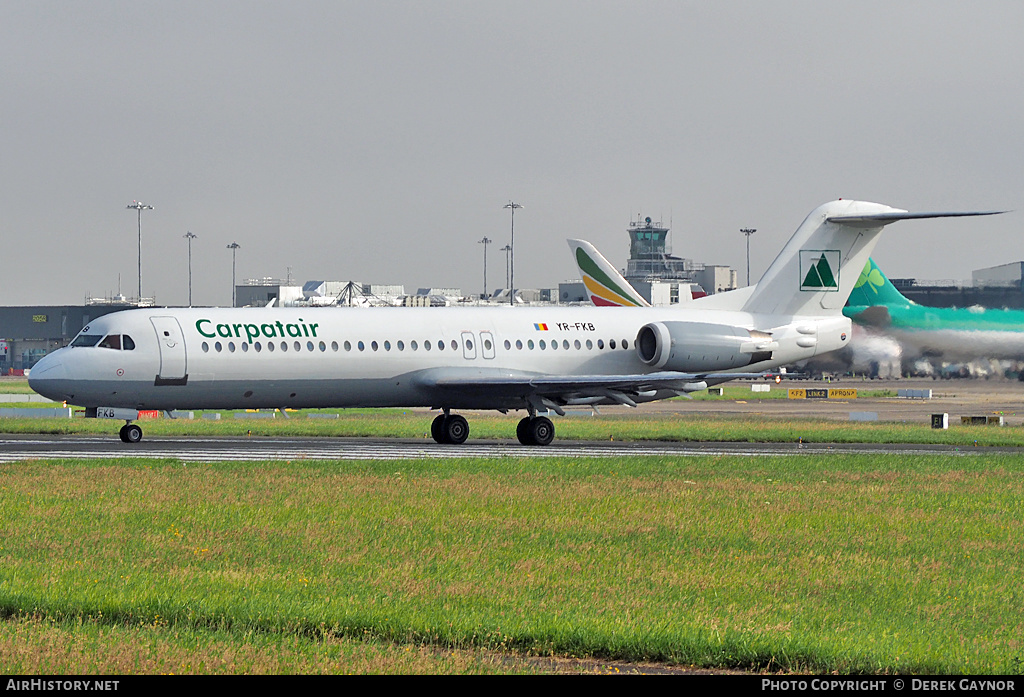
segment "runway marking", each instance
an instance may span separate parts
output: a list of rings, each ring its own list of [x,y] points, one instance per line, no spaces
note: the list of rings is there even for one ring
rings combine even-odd
[[[0,463],[47,459],[117,459],[121,458],[168,459],[190,462],[218,462],[304,460],[384,460],[482,458],[618,458],[629,457],[764,456],[887,453],[897,456],[926,454],[961,456],[993,451],[986,449],[942,449],[908,446],[876,446],[777,443],[769,444],[695,443],[683,444],[661,443],[556,445],[549,447],[532,447],[511,443],[473,443],[457,446],[401,441],[390,442],[345,440],[303,443],[292,440],[268,439],[237,441],[212,439],[153,439],[138,445],[112,444],[108,438],[53,439],[0,439]]]

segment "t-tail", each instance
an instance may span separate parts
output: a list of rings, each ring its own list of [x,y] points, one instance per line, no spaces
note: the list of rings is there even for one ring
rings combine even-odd
[[[839,314],[857,283],[884,226],[899,220],[990,215],[1000,211],[970,212],[932,212],[914,213],[875,203],[847,200],[838,200],[824,204],[810,213],[753,289],[742,308],[745,312],[786,316]]]
[[[597,306],[647,307],[651,304],[637,292],[592,244],[584,240],[571,239],[567,240],[592,303]]]

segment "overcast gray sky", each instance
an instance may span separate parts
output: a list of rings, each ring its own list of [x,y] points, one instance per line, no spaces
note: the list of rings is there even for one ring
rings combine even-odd
[[[516,280],[519,287],[549,286],[576,275],[564,238],[586,237],[621,268],[628,252],[626,226],[640,214],[672,221],[675,254],[745,271],[743,227],[754,227],[752,276],[757,279],[809,210],[833,198],[861,198],[912,210],[1017,209],[999,218],[898,223],[884,235],[874,257],[891,277],[968,279],[972,269],[1021,260],[1024,75],[1024,2],[771,2],[433,1],[88,1],[0,0],[0,304],[63,304],[116,292],[135,294],[137,283],[136,199],[156,207],[143,215],[143,292],[164,304],[187,303],[187,231],[193,232],[194,304],[230,304],[231,253],[225,245],[238,241],[238,278],[266,276],[337,280],[482,288],[482,236],[490,237],[488,285],[503,286],[510,198],[525,206],[516,216]]]

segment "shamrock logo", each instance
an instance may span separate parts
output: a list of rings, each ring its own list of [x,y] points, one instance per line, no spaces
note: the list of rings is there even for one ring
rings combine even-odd
[[[860,288],[867,283],[874,293],[878,294],[879,290],[885,283],[885,277],[870,258],[856,281],[855,288]]]

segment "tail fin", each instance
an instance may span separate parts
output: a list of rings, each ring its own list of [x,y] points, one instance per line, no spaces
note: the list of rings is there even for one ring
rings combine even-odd
[[[594,305],[601,306],[613,306],[646,307],[651,306],[597,250],[591,243],[583,240],[570,239],[568,242],[586,288]]]
[[[860,275],[848,300],[847,307],[900,306],[908,306],[916,304],[902,295],[889,280],[876,264],[873,259],[869,259]]]
[[[754,288],[743,307],[746,312],[781,315],[832,314],[840,313],[871,254],[883,227],[898,220],[943,217],[990,215],[997,212],[931,213],[913,213],[875,203],[839,200],[822,205],[813,211],[803,222]]]

